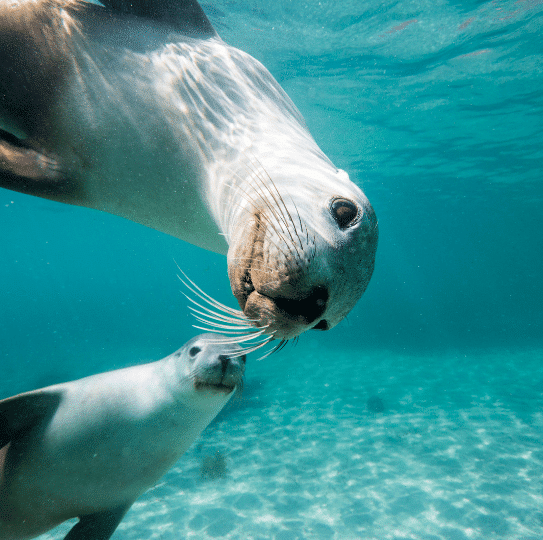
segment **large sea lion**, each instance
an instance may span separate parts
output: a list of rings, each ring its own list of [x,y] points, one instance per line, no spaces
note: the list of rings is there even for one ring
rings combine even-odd
[[[0,401],[0,540],[21,540],[37,536],[70,518],[78,517],[79,521],[66,536],[66,540],[107,540],[135,500],[173,465],[230,399],[243,378],[245,358],[239,345],[222,343],[224,338],[216,334],[203,334],[191,340],[176,352],[160,361],[104,373],[22,394]]]
[[[3,0],[0,15],[0,187],[115,214],[175,236],[209,250],[228,254],[228,272],[233,292],[243,312],[232,317],[233,331],[259,328],[267,337],[285,341],[309,329],[328,330],[342,320],[364,293],[373,271],[378,232],[374,210],[360,188],[330,162],[313,140],[300,113],[268,71],[255,59],[222,41],[195,0],[102,0],[102,6],[80,0]]]

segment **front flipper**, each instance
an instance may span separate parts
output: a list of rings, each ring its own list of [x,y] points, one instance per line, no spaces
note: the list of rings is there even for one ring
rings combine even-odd
[[[108,540],[111,536],[132,504],[133,503],[113,509],[83,516],[81,517],[79,522],[72,528],[64,540]]]
[[[20,436],[41,422],[46,421],[54,415],[62,398],[62,390],[52,390],[42,389],[20,394],[0,401],[0,449],[11,441]]]
[[[55,157],[39,151],[27,145],[12,135],[0,129],[0,187],[23,193],[45,197],[58,198],[58,193],[73,190],[74,185],[68,182],[58,161]]]

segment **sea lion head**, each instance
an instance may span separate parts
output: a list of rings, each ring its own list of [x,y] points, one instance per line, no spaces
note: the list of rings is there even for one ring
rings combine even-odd
[[[228,256],[228,272],[232,290],[245,316],[268,335],[283,341],[294,338],[309,329],[326,330],[333,328],[349,313],[366,289],[373,271],[378,237],[377,219],[373,208],[361,190],[349,180],[346,172],[336,169],[332,177],[297,182],[275,181],[268,176],[260,174],[251,179],[252,190],[243,193],[244,210],[233,225],[230,237]]]
[[[242,382],[245,369],[246,357],[239,344],[226,342],[224,336],[217,334],[207,333],[201,334],[190,340],[181,348],[171,355],[180,381],[189,385],[191,394],[205,398],[210,395],[220,395],[229,396]],[[186,384],[181,385],[184,389]]]

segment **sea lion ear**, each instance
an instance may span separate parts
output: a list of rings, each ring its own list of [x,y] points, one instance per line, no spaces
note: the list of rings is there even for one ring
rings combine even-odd
[[[196,0],[100,0],[100,3],[110,10],[117,12],[155,20],[168,24],[185,34],[192,34],[202,37],[212,37],[217,35],[217,34],[204,12]]]
[[[0,401],[0,448],[1,448],[17,437],[45,419],[52,417],[56,411],[62,398],[62,391],[58,390],[35,390],[5,399]]]

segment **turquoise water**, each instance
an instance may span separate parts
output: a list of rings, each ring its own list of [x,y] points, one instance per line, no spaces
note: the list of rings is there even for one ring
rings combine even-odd
[[[330,332],[305,334],[298,343],[262,361],[249,358],[245,390],[170,473],[132,508],[113,538],[405,540],[534,539],[543,538],[543,363],[542,204],[543,120],[543,3],[538,1],[498,2],[243,2],[203,4],[222,38],[262,60],[299,107],[320,147],[365,190],[379,217],[380,239],[376,269],[367,292],[347,320]],[[0,190],[1,261],[1,396],[169,355],[194,335],[174,260],[211,295],[235,307],[227,280],[225,259],[119,218]],[[201,478],[201,460],[218,452],[226,459],[226,472],[218,479]],[[366,406],[373,395],[382,400],[384,411],[374,413]],[[67,526],[42,538],[60,539]]]

